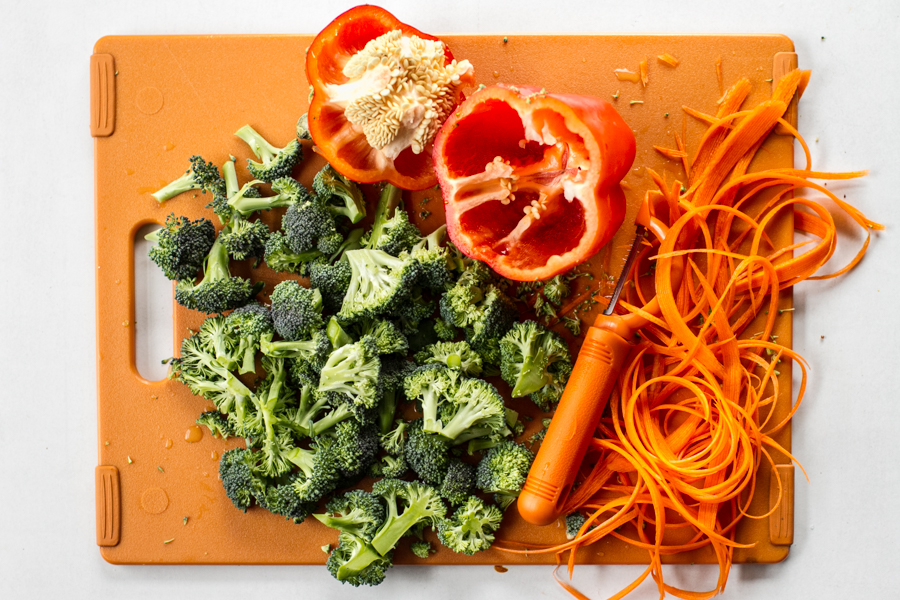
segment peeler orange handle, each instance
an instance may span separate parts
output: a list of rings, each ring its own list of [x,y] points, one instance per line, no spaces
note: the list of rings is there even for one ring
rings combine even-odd
[[[548,525],[559,517],[561,507],[568,495],[576,474],[631,346],[632,329],[622,317],[617,315],[600,315],[587,333],[561,399],[518,499],[518,511],[525,520],[535,525]]]

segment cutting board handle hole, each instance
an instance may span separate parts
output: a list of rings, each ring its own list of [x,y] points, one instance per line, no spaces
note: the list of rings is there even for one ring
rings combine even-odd
[[[151,381],[165,380],[168,370],[167,365],[162,364],[162,360],[173,356],[173,291],[172,284],[149,258],[147,254],[153,243],[144,239],[145,235],[159,228],[158,224],[149,224],[139,228],[133,241],[134,289],[134,346],[135,367],[142,378]]]

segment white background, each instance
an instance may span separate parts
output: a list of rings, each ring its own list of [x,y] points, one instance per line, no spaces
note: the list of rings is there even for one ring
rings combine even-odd
[[[323,567],[211,567],[113,566],[103,562],[94,543],[94,475],[96,439],[93,159],[88,123],[88,60],[94,41],[107,34],[315,33],[352,3],[185,1],[72,3],[5,0],[0,25],[0,104],[2,108],[0,264],[0,533],[0,598],[343,598],[568,598],[545,567],[513,567],[504,575],[486,567],[395,568],[380,588],[356,590],[333,581]],[[810,484],[797,477],[795,543],[788,559],[779,565],[734,567],[725,597],[746,599],[845,598],[897,598],[900,594],[900,467],[900,380],[898,295],[900,148],[900,2],[884,0],[864,2],[680,2],[676,1],[610,2],[523,0],[505,3],[468,0],[456,3],[386,2],[385,7],[425,32],[482,33],[625,32],[784,33],[794,40],[802,68],[813,69],[812,82],[800,105],[800,129],[812,146],[814,166],[822,170],[871,169],[871,176],[841,188],[851,202],[889,229],[874,238],[869,254],[857,270],[835,282],[808,282],[795,291],[795,347],[813,366],[807,399],[794,421],[793,450],[810,474]],[[608,597],[640,573],[636,567],[581,567],[575,581],[593,597]],[[670,569],[672,584],[711,584],[714,567]],[[860,239],[853,233],[838,254],[849,256]],[[657,597],[652,584],[632,597]]]

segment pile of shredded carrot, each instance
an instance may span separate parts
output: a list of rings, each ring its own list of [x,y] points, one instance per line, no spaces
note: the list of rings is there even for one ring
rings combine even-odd
[[[736,549],[754,545],[737,541],[740,521],[767,518],[777,506],[760,515],[749,512],[761,466],[794,462],[793,456],[776,439],[798,408],[806,386],[807,364],[774,336],[776,321],[787,303],[782,292],[802,280],[833,278],[854,267],[865,253],[872,229],[884,229],[813,180],[850,179],[865,173],[824,173],[811,171],[809,149],[797,131],[783,119],[790,101],[804,89],[810,73],[794,70],[778,83],[771,99],[749,110],[740,110],[751,88],[744,79],[725,92],[715,116],[685,109],[688,114],[709,124],[691,161],[678,135],[675,150],[659,150],[682,161],[687,182],[670,184],[651,172],[658,189],[647,193],[647,204],[652,216],[668,226],[664,239],[646,242],[619,307],[620,313],[640,313],[648,322],[627,359],[606,414],[594,436],[563,513],[579,511],[589,517],[574,540],[552,547],[526,548],[508,541],[498,546],[511,553],[554,553],[560,566],[567,561],[570,579],[579,549],[610,536],[647,551],[650,565],[636,580],[611,598],[622,598],[651,576],[661,594],[697,600],[723,592]],[[711,549],[720,570],[715,588],[705,591],[682,590],[663,581],[662,557],[703,548]],[[837,231],[832,215],[821,203],[794,194],[804,188],[822,193],[866,231],[865,242],[850,264],[828,275],[814,275],[835,253]],[[806,168],[749,171],[751,162],[771,131],[780,125],[800,142],[806,155]],[[769,234],[792,213],[794,229],[815,240],[775,248]],[[800,367],[800,384],[794,399],[782,387],[791,385],[787,363]],[[588,598],[555,573],[558,582],[579,599]],[[656,312],[642,309],[656,296]]]

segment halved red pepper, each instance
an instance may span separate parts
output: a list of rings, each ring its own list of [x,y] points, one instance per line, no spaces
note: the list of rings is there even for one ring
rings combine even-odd
[[[444,124],[434,143],[434,163],[443,194],[448,233],[455,245],[467,255],[487,263],[497,272],[510,279],[525,281],[545,279],[565,271],[589,258],[610,240],[624,219],[626,200],[619,184],[630,168],[635,157],[635,138],[630,128],[610,104],[599,98],[567,94],[552,94],[536,87],[497,85],[477,91],[457,108]]]
[[[471,66],[466,60],[456,64],[447,46],[435,47],[432,43],[441,41],[401,22],[388,12],[376,6],[365,5],[352,8],[338,17],[317,36],[307,52],[306,71],[313,93],[308,115],[308,127],[320,154],[340,172],[354,181],[368,183],[387,181],[403,189],[418,190],[434,186],[436,182],[431,160],[433,138],[444,119],[462,98],[458,83],[471,80]],[[428,70],[428,60],[417,61],[411,68],[418,71],[414,80],[404,82],[405,74],[398,77],[395,73],[403,70],[404,64],[392,69],[378,66],[378,54],[368,42],[378,43],[391,31],[399,31],[404,57],[415,55],[415,49],[433,50],[430,56],[436,69]],[[456,76],[457,84],[448,90],[435,108],[440,113],[429,117],[431,86],[416,87],[434,72],[442,80]],[[345,70],[353,59],[358,72],[351,77]],[[360,117],[362,113],[373,115],[372,119]],[[382,65],[398,64],[381,60]],[[366,130],[368,122],[376,125]],[[375,65],[364,66],[372,59]]]

